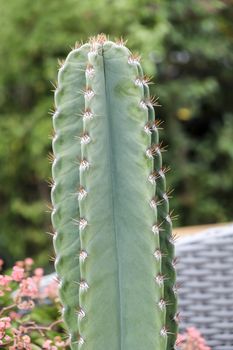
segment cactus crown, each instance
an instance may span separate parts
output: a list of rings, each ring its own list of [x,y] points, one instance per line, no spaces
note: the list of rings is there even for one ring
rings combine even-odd
[[[58,86],[55,92],[55,104],[56,110],[53,116],[55,135],[53,141],[54,160],[52,170],[54,182],[51,195],[53,204],[52,221],[55,230],[54,243],[56,254],[55,266],[60,282],[60,296],[64,307],[63,314],[71,339],[71,349],[104,350],[137,350],[174,349],[177,328],[175,316],[176,308],[175,272],[173,261],[172,222],[169,212],[169,193],[166,189],[165,173],[169,169],[162,166],[161,154],[164,149],[158,135],[160,122],[155,119],[153,105],[158,102],[150,97],[148,85],[149,79],[143,75],[139,55],[134,55],[126,48],[122,39],[114,42],[108,40],[104,34],[90,39],[88,43],[75,46],[59,69]]]

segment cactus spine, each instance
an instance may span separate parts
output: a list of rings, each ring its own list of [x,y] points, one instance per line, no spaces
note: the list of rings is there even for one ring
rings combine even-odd
[[[115,43],[107,40],[104,35],[100,35],[70,53],[59,71],[55,102],[56,111],[53,118],[55,134],[53,142],[53,150],[55,157],[52,170],[54,182],[52,190],[52,201],[53,205],[52,222],[55,230],[54,241],[56,256],[55,266],[60,282],[60,295],[64,308],[63,314],[71,339],[71,349],[104,350],[174,350],[177,327],[175,318],[176,308],[176,300],[174,287],[175,279],[171,222],[165,179],[166,169],[162,167],[161,153],[162,149],[158,134],[158,122],[154,117],[153,102],[150,98],[147,79],[143,75],[138,57],[132,55],[121,41]]]

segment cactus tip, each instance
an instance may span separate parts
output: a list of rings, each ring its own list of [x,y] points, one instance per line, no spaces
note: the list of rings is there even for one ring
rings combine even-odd
[[[136,53],[135,54],[131,54],[128,59],[128,63],[134,65],[138,65],[141,59],[140,55]]]
[[[92,51],[96,51],[96,45],[98,44],[103,45],[108,39],[108,37],[103,33],[102,33],[95,36],[89,37],[89,44],[91,45],[91,49]]]
[[[126,44],[128,40],[127,39],[125,40],[124,41],[123,37],[119,37],[121,38],[115,38],[115,42],[117,45],[122,47],[126,45],[124,44]]]
[[[59,57],[57,61],[58,63],[58,67],[59,69],[63,67],[65,62],[65,60],[63,59],[59,59]]]

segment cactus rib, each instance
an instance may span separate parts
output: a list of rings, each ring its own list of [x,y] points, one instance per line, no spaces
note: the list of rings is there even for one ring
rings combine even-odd
[[[89,51],[88,44],[81,49],[75,50],[70,53],[64,64],[59,71],[58,80],[58,85],[55,95],[55,103],[56,111],[53,116],[53,120],[55,135],[53,141],[54,160],[52,170],[54,182],[51,194],[54,209],[52,213],[52,223],[55,230],[54,241],[56,256],[55,266],[60,283],[60,297],[64,307],[63,312],[63,316],[70,333],[72,340],[76,340],[78,331],[77,317],[76,314],[78,306],[78,285],[74,282],[79,280],[80,273],[78,263],[78,254],[80,245],[78,229],[73,218],[76,218],[79,214],[77,191],[79,186],[79,173],[76,164],[81,154],[81,147],[76,145],[75,137],[82,129],[82,121],[78,114],[84,107],[84,100],[82,95],[78,91],[78,86],[85,86],[85,78],[84,69],[86,62],[87,51]]]

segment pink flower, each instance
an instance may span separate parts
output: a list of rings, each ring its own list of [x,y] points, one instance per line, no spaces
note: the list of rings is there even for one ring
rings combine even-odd
[[[25,344],[30,344],[31,342],[31,340],[29,336],[28,335],[24,335],[22,338],[22,340],[23,340]]]
[[[49,349],[52,343],[52,341],[50,340],[46,340],[43,344],[43,348],[45,349]]]
[[[36,268],[34,271],[34,276],[32,277],[36,284],[39,285],[40,282],[42,277],[43,277],[44,271],[42,268]]]
[[[10,336],[6,335],[4,340],[7,342],[11,341],[12,339]]]
[[[0,275],[0,287],[3,287],[0,290],[0,296],[4,296],[6,291],[11,291],[11,289],[9,285],[12,280],[12,277],[5,275]]]
[[[11,319],[12,320],[16,320],[20,318],[20,316],[17,312],[13,311],[12,310],[9,314],[9,315]]]
[[[11,275],[13,280],[19,282],[24,278],[24,270],[23,268],[18,266],[15,266],[14,265],[13,270]]]
[[[44,273],[44,270],[41,268],[36,268],[34,271],[34,275],[38,277],[42,277]]]
[[[5,330],[10,328],[11,326],[11,319],[8,317],[2,317],[4,318],[0,318],[0,339],[2,340],[5,336]]]
[[[34,260],[31,258],[26,258],[24,261],[25,265],[28,267],[29,267],[34,264]]]
[[[22,297],[27,296],[25,297],[37,298],[38,296],[39,291],[37,286],[33,278],[29,277],[21,281],[19,295]]]
[[[186,329],[188,335],[192,338],[194,339],[198,338],[197,339],[201,337],[201,335],[199,331],[195,328],[193,327],[189,327],[188,329],[187,327],[187,331]]]
[[[24,261],[16,261],[15,265],[19,267],[24,267]]]
[[[29,336],[27,335],[23,335],[23,336],[19,333],[17,336],[16,334],[14,338],[14,342],[13,346],[11,346],[10,345],[9,350],[32,350],[31,344],[31,340]]]
[[[52,345],[52,341],[50,340],[46,340],[43,344],[43,349],[50,350],[57,350],[57,346]]]
[[[180,344],[185,342],[187,338],[185,335],[179,334],[177,336],[176,345],[180,345]]]
[[[2,286],[7,287],[10,282],[12,281],[12,277],[5,275],[0,275],[0,286]]]
[[[211,350],[211,348],[207,346],[205,341],[201,334],[197,329],[193,327],[189,327],[188,329],[187,327],[186,333],[178,336],[176,345],[178,345],[179,346],[181,350]]]
[[[4,330],[10,328],[11,326],[11,321],[10,317],[2,317],[4,318],[0,318],[0,330]]]

